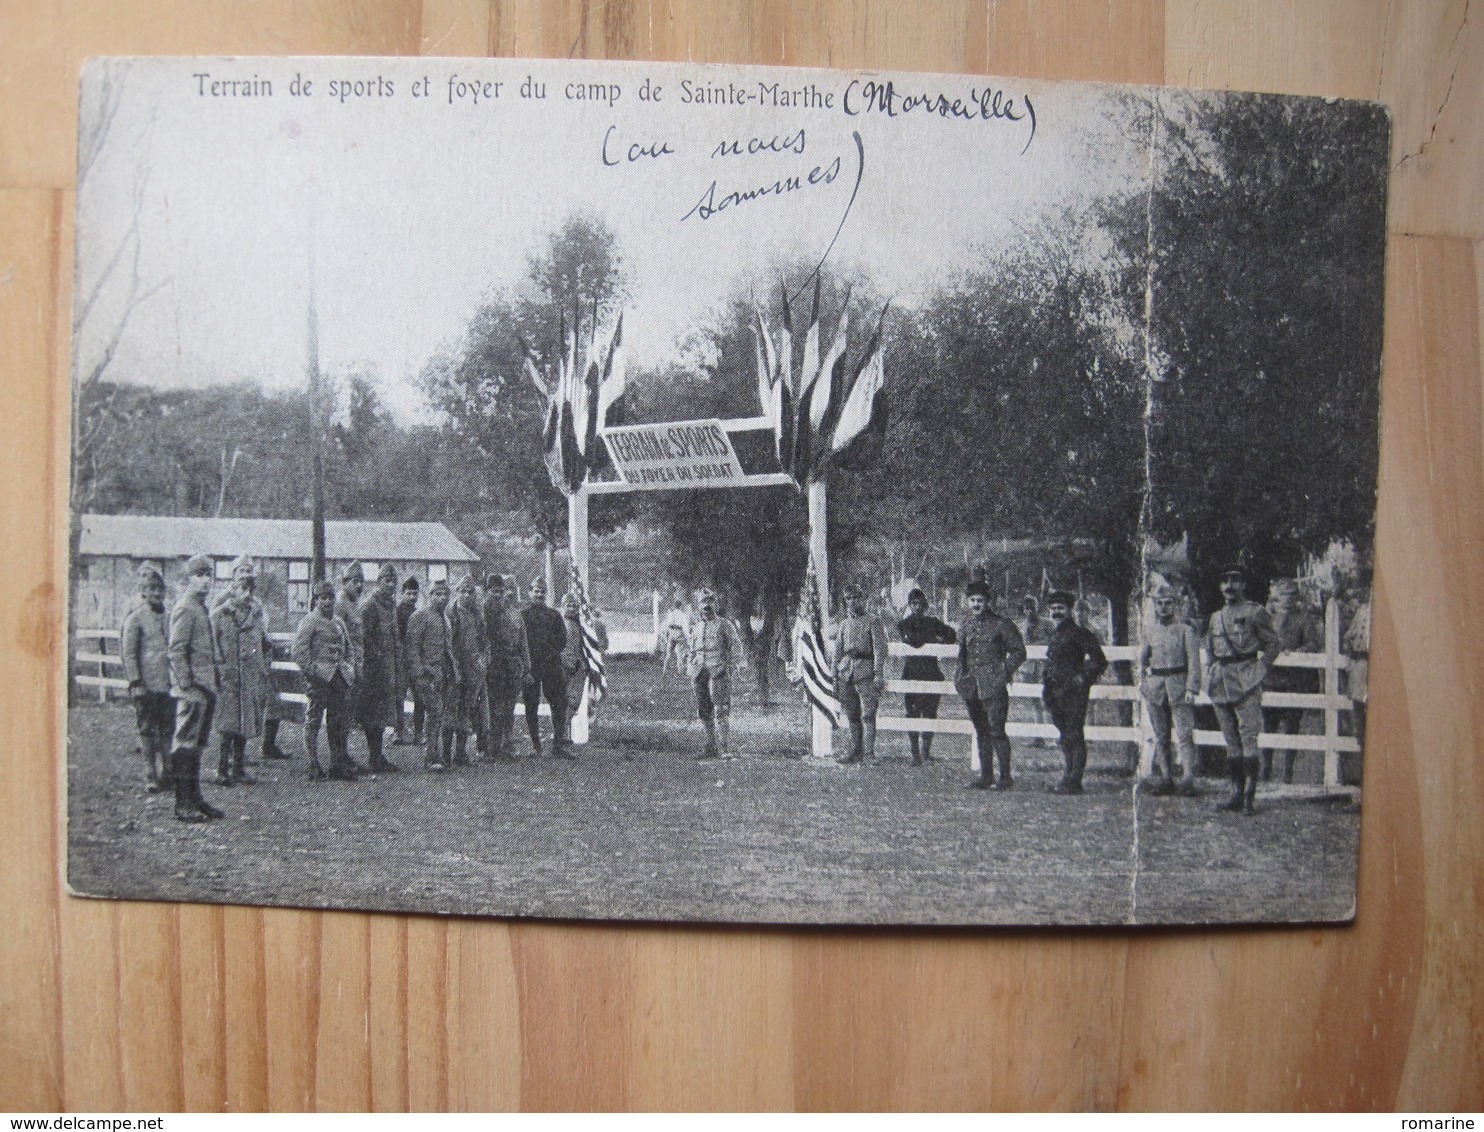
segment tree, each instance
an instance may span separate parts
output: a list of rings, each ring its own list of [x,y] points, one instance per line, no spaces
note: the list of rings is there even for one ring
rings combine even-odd
[[[463,339],[451,353],[433,360],[422,374],[422,384],[432,406],[444,414],[448,435],[461,451],[457,486],[471,497],[470,514],[481,514],[490,523],[513,521],[536,531],[550,548],[566,540],[567,499],[550,484],[545,470],[542,433],[545,400],[523,373],[524,345],[548,357],[562,348],[563,332],[580,315],[586,325],[595,317],[605,325],[616,318],[626,291],[626,274],[614,235],[599,219],[575,215],[548,238],[542,250],[530,257],[525,288],[497,291],[477,310]],[[600,508],[596,522],[610,526],[623,522],[630,510],[614,500]]]
[[[1152,395],[1149,517],[1153,535],[1169,543],[1188,533],[1192,568],[1214,602],[1216,569],[1242,554],[1257,580],[1295,572],[1305,552],[1322,552],[1332,539],[1349,538],[1364,554],[1371,542],[1375,500],[1388,137],[1385,111],[1372,104],[1163,91],[1152,217],[1152,349],[1158,361]]]

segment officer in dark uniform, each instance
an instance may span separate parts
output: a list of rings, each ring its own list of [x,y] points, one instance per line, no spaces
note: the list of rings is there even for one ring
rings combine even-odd
[[[1064,761],[1064,773],[1060,782],[1049,789],[1055,794],[1080,794],[1087,757],[1084,729],[1090,689],[1107,667],[1107,661],[1096,635],[1076,623],[1071,614],[1076,597],[1067,591],[1054,591],[1048,597],[1048,612],[1054,627],[1047,645],[1047,657],[1043,672],[1043,700],[1060,735]]]
[[[958,636],[953,629],[929,613],[927,597],[921,589],[913,589],[908,596],[909,614],[899,621],[897,628],[901,640],[910,647],[917,648],[932,644],[955,644]],[[937,659],[932,656],[913,656],[903,662],[902,676],[903,680],[942,681],[943,675]],[[929,693],[906,693],[904,697],[906,717],[936,719],[941,696]],[[908,732],[913,767],[932,759],[933,731]]]
[[[979,776],[969,785],[973,788],[1001,791],[1011,789],[1011,746],[1006,729],[1009,707],[1008,685],[1017,669],[1026,661],[1026,648],[1015,623],[995,613],[990,605],[990,589],[985,582],[977,578],[965,588],[971,615],[961,623],[958,632],[959,649],[954,684],[964,701],[975,730],[980,766]],[[998,761],[999,777],[995,780],[994,762]]]
[[[522,690],[528,731],[534,755],[541,755],[538,706],[543,693],[549,706],[553,730],[553,754],[559,757],[570,757],[567,728],[567,693],[560,659],[568,637],[561,613],[545,604],[547,592],[544,577],[538,576],[531,582],[531,602],[522,612],[526,631],[532,677]]]

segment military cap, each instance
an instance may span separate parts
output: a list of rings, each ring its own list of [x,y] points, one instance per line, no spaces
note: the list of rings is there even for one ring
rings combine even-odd
[[[430,594],[441,590],[445,593],[449,592],[449,586],[446,579],[438,579],[431,583],[429,590]]]
[[[986,582],[978,578],[974,578],[966,587],[966,597],[972,597],[977,596],[982,597],[988,600],[990,596],[990,589]]]
[[[907,600],[909,605],[916,602],[927,603],[927,598],[923,590],[919,588],[914,588],[908,595]]]
[[[1231,577],[1235,577],[1243,581],[1247,581],[1247,571],[1239,564],[1234,563],[1227,566],[1222,569],[1219,575],[1219,580],[1224,581]]]
[[[1054,590],[1047,595],[1047,606],[1061,605],[1070,609],[1076,605],[1076,595],[1069,591],[1063,590]]]
[[[139,566],[136,573],[137,579],[141,585],[147,583],[157,582],[163,585],[164,581],[161,572],[148,562]]]
[[[715,592],[708,587],[702,587],[697,593],[696,598],[698,603],[715,602],[716,598]]]
[[[460,579],[457,586],[458,593],[472,592],[476,589],[476,584],[472,575],[466,573]]]
[[[231,563],[231,571],[234,578],[245,576],[251,578],[255,578],[256,573],[254,564],[251,558],[246,555],[241,555]]]
[[[214,571],[213,561],[208,555],[198,554],[187,559],[184,569],[185,576],[194,576],[204,574],[211,575]]]
[[[864,592],[860,586],[854,583],[850,583],[845,586],[843,590],[842,597],[844,601],[859,600],[864,600]]]
[[[381,565],[377,576],[379,580],[384,579],[388,579],[395,583],[398,577],[398,573],[396,568],[393,564],[388,562]]]
[[[419,591],[419,584],[415,575],[409,574],[407,578],[402,582],[401,589],[405,592],[409,591],[415,593]]]
[[[359,578],[364,582],[364,569],[359,561],[354,561],[345,567],[342,573],[342,581],[348,581],[354,578]]]
[[[544,591],[546,588],[546,582],[544,576],[539,574],[531,579],[530,588],[533,589],[539,587]]]
[[[311,601],[317,600],[321,597],[327,596],[333,599],[336,597],[335,589],[332,583],[327,580],[321,580],[314,583],[311,592]]]

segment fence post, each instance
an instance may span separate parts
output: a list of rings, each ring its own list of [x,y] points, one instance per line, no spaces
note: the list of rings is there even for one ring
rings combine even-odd
[[[661,648],[661,597],[658,590],[653,590],[652,595],[652,642],[651,653],[658,653]]]
[[[1327,602],[1325,614],[1325,672],[1324,689],[1327,696],[1339,696],[1339,673],[1340,639],[1338,605],[1332,596]],[[1333,790],[1339,787],[1340,753],[1338,749],[1339,729],[1338,725],[1339,711],[1331,704],[1324,708],[1326,746],[1324,752],[1323,782],[1326,789]]]
[[[96,665],[97,669],[97,674],[100,679],[98,690],[98,699],[100,704],[108,703],[108,688],[100,681],[106,677],[106,664],[103,660],[99,660]],[[99,657],[106,656],[106,638],[100,635],[96,639]],[[122,638],[120,653],[122,656]]]

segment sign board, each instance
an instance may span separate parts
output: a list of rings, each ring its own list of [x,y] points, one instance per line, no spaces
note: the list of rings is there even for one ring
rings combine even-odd
[[[604,430],[602,436],[615,468],[624,482],[633,488],[676,489],[730,486],[746,477],[721,420],[692,421],[618,427]]]

